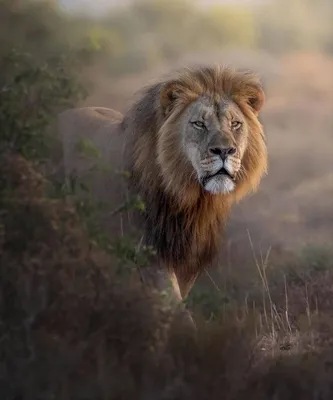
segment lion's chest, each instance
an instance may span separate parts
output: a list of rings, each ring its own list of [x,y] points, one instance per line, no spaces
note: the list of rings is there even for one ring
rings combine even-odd
[[[151,245],[155,248],[160,259],[170,265],[190,265],[196,268],[204,267],[208,263],[212,261],[216,254],[223,227],[223,222],[221,216],[205,213],[198,209],[195,213],[177,212],[176,214],[168,204],[160,204],[155,208],[151,206],[147,208],[150,212],[145,215],[145,234],[147,244]]]

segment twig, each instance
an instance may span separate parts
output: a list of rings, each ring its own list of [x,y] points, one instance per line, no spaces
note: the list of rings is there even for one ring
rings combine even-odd
[[[213,278],[211,276],[207,270],[206,268],[205,271],[205,272],[213,284],[216,289],[220,292],[221,292],[220,288],[218,286],[215,282]]]

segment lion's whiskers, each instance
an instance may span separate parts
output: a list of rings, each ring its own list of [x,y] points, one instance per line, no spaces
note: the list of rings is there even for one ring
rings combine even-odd
[[[246,170],[242,164],[238,172],[237,173],[238,177],[242,179],[246,178],[247,176],[248,175]]]

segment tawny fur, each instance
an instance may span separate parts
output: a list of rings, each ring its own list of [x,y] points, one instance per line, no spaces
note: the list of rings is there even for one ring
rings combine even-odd
[[[125,114],[124,119],[109,117],[117,123],[115,128],[125,138],[125,156],[126,166],[132,174],[131,185],[132,192],[140,195],[146,204],[146,209],[142,216],[146,243],[155,246],[160,262],[172,272],[176,274],[182,295],[186,296],[198,276],[217,254],[223,228],[232,205],[243,197],[250,191],[256,189],[267,168],[267,153],[262,126],[258,119],[258,114],[264,102],[264,93],[256,76],[250,73],[244,73],[221,67],[206,67],[191,70],[184,69],[148,87],[141,92],[138,99]],[[250,134],[242,161],[242,169],[235,179],[236,189],[229,194],[213,194],[206,192],[195,178],[188,162],[175,145],[179,132],[178,121],[185,107],[203,95],[208,96],[218,102],[226,98],[236,103],[245,117]]]

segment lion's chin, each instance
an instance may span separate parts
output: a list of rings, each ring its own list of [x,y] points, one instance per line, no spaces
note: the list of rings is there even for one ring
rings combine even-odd
[[[206,191],[212,194],[227,194],[232,192],[235,188],[235,184],[233,180],[228,176],[224,175],[217,175],[208,179],[204,182],[203,187]]]

